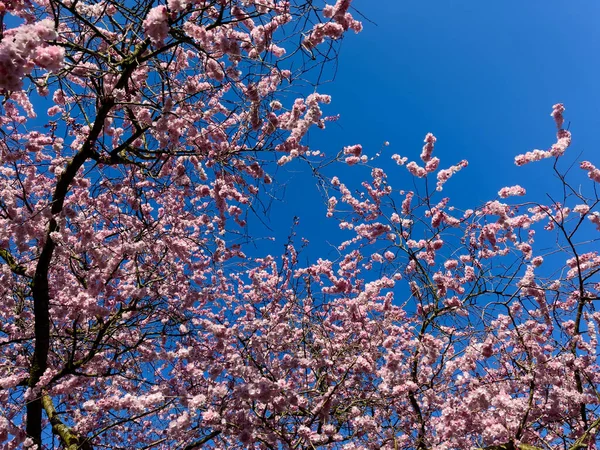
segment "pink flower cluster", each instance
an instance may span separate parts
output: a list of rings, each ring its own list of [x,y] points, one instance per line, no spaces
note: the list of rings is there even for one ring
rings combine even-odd
[[[553,105],[553,110],[551,114],[551,115],[554,119],[557,127],[557,129],[561,130],[564,122],[563,112],[565,111],[565,107],[562,103],[558,103],[558,104]]]
[[[148,13],[145,20],[143,21],[143,25],[146,36],[149,37],[152,43],[159,46],[163,44],[164,40],[168,37],[169,30],[168,15],[167,9],[165,5],[160,5],[151,9]]]
[[[425,138],[424,143],[425,141],[425,145],[423,147],[422,152],[420,156],[422,160],[426,163],[430,161],[431,160],[431,156],[434,149],[434,145],[436,141],[435,137],[432,133],[428,133]]]
[[[515,163],[518,167],[528,163],[554,157],[557,158],[562,156],[571,143],[571,133],[567,130],[561,128],[564,122],[563,116],[562,114],[565,109],[562,104],[555,104],[551,115],[555,120],[558,130],[556,143],[548,150],[535,150],[519,155],[515,157]]]
[[[436,186],[437,191],[442,191],[444,185],[454,174],[458,172],[462,169],[468,166],[468,160],[461,160],[458,164],[454,165],[447,169],[440,170],[437,175],[437,188]]]
[[[345,162],[349,165],[353,165],[361,161],[362,146],[358,144],[359,145],[355,145],[349,146],[344,147],[343,152],[346,155],[350,155],[345,158]],[[366,162],[366,156],[363,156],[363,157]]]
[[[596,225],[596,230],[599,231],[600,231],[600,212],[596,212],[598,211],[591,213],[588,217],[589,220],[595,225]]]
[[[506,187],[502,188],[498,193],[498,195],[502,198],[507,198],[510,196],[523,196],[526,194],[526,190],[520,186],[518,185],[514,185],[516,186]]]
[[[64,54],[64,48],[52,45],[48,45],[48,41],[55,40],[58,36],[54,28],[54,23],[49,18],[35,23],[23,25],[5,32],[0,45],[0,89],[14,91],[22,89],[22,78],[31,72],[36,65],[49,71],[56,72],[63,66]]]
[[[435,172],[438,168],[440,162],[439,158],[431,156],[434,149],[434,145],[436,141],[435,135],[428,133],[425,138],[424,142],[425,142],[420,156],[423,162],[425,162],[425,167],[422,167],[414,161],[409,162],[406,166],[407,170],[414,176],[420,178],[426,177],[430,173]],[[402,165],[406,162],[407,158],[402,158],[396,154],[392,156],[398,165]]]
[[[315,93],[309,95],[305,100],[301,99],[297,99],[294,103],[292,110],[284,113],[279,116],[277,120],[281,129],[290,130],[290,134],[285,141],[277,146],[275,150],[288,153],[278,160],[278,165],[284,165],[307,151],[307,148],[300,143],[312,125],[316,125],[321,128],[325,127],[320,104],[329,104],[331,101],[331,96]]]
[[[600,169],[596,168],[591,162],[587,161],[584,161],[580,164],[580,168],[584,170],[588,171],[588,177],[594,181],[598,183],[600,183]]]
[[[320,23],[315,25],[312,30],[304,40],[303,45],[308,51],[320,44],[326,39],[339,39],[349,28],[358,33],[362,30],[362,24],[353,18],[351,14],[347,12],[351,4],[351,0],[338,0],[335,5],[327,5],[323,10],[323,15],[331,19],[331,21],[324,24]]]

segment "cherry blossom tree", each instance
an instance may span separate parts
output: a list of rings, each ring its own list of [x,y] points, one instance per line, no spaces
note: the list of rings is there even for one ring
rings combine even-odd
[[[341,258],[335,263],[324,261],[298,272],[318,286],[310,290],[336,299],[323,302],[323,322],[340,326],[329,334],[333,349],[342,349],[349,333],[355,340],[354,350],[341,350],[344,355],[351,355],[352,365],[333,362],[331,370],[341,366],[349,371],[328,386],[339,390],[350,374],[360,377],[360,394],[342,396],[331,404],[336,413],[355,407],[340,438],[354,437],[346,448],[433,449],[483,448],[491,450],[563,448],[567,449],[596,448],[598,440],[598,328],[600,316],[594,305],[600,298],[598,239],[599,224],[598,169],[588,160],[579,164],[593,183],[585,188],[571,184],[558,163],[571,143],[571,133],[563,127],[563,104],[556,104],[551,112],[557,127],[557,141],[548,149],[529,152],[514,158],[517,166],[552,158],[559,189],[547,205],[527,200],[525,188],[517,185],[500,188],[497,198],[473,209],[457,210],[443,193],[445,183],[468,164],[463,160],[445,169],[433,154],[436,138],[428,133],[418,162],[396,154],[391,158],[416,178],[409,191],[394,189],[387,181],[390,170],[373,167],[370,178],[355,192],[335,177],[330,181],[337,194],[330,196],[328,216],[340,218],[340,228],[351,234],[339,247]],[[307,439],[319,442],[318,428]],[[327,356],[340,354],[328,349]]]
[[[312,71],[335,57],[335,43],[348,30],[360,31],[362,25],[351,16],[349,0],[317,6],[311,2],[194,0],[160,2],[11,1],[0,2],[0,89],[4,98],[0,117],[1,139],[0,257],[2,261],[1,390],[0,439],[10,447],[45,447],[55,436],[67,448],[103,446],[130,448],[149,444],[162,430],[147,433],[147,419],[176,413],[178,407],[171,396],[153,392],[171,369],[157,358],[156,351],[175,352],[183,318],[197,308],[207,313],[215,309],[200,293],[214,282],[224,261],[243,256],[238,246],[224,240],[230,222],[243,229],[245,212],[261,186],[272,181],[263,168],[276,154],[281,164],[308,155],[302,139],[312,126],[325,127],[320,106],[330,98],[314,92],[306,97],[292,98],[289,88],[310,81]],[[103,409],[108,415],[90,429],[92,415],[81,418],[82,402],[112,399]],[[125,419],[119,408],[129,401],[139,411]],[[172,433],[164,445],[167,449],[186,438]],[[190,435],[202,435],[207,428],[190,428]]]
[[[436,138],[428,133],[419,161],[407,155],[369,157],[360,145],[343,147],[335,161],[371,173],[361,184],[317,173],[329,199],[322,213],[339,222],[338,257],[303,265],[299,256],[306,244],[292,230],[283,254],[248,257],[239,238],[261,194],[271,182],[270,167],[314,156],[303,139],[310,128],[326,125],[321,106],[330,98],[317,92],[297,99],[290,89],[319,75],[319,67],[335,57],[335,43],[348,31],[361,31],[347,0],[329,3],[260,0],[231,1],[103,2],[52,1],[0,3],[0,17],[5,25],[0,43],[0,85],[4,98],[0,118],[0,444],[1,448],[130,449],[460,449],[596,449],[600,404],[597,332],[600,259],[597,248],[600,169],[585,160],[578,170],[590,179],[581,189],[560,164],[571,142],[560,103],[552,109],[558,137],[548,150],[537,150],[515,157],[515,163],[552,167],[560,190],[544,204],[530,200],[521,185],[499,187],[497,199],[460,211],[443,190],[468,162],[442,163],[435,153]],[[405,186],[391,186],[391,171],[405,171],[412,180]]]

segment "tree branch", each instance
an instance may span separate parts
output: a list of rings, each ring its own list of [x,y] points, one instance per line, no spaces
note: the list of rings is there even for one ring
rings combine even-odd
[[[48,418],[52,426],[53,433],[60,438],[66,450],[92,450],[93,448],[90,442],[86,439],[81,440],[77,434],[72,429],[66,425],[59,419],[58,414],[55,409],[51,397],[45,392],[43,392],[41,400],[42,404]]]
[[[30,278],[32,278],[26,274],[26,270],[24,266],[20,265],[11,254],[8,250],[4,249],[0,249],[0,256],[8,265],[12,272],[17,275],[24,276]]]

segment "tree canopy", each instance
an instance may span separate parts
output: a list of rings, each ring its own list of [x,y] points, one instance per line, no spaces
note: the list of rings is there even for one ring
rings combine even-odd
[[[514,156],[516,166],[554,159],[553,173],[562,195],[541,204],[518,185],[506,186],[487,202],[459,210],[443,190],[468,164],[466,160],[443,162],[435,155],[436,136],[427,133],[421,153],[373,157],[356,144],[324,158],[307,144],[306,133],[335,119],[321,110],[331,99],[318,89],[324,67],[335,61],[342,36],[362,29],[350,1],[202,0],[137,1],[11,0],[0,2],[0,294],[0,448],[53,449],[417,449],[594,449],[600,424],[598,348],[600,261],[598,251],[600,170],[587,160],[575,167],[590,178],[581,188],[558,162],[572,143],[561,103],[551,109],[557,137],[551,147]],[[260,201],[278,181],[276,167],[297,162],[309,169],[327,198],[322,214],[339,223],[340,235],[332,237],[338,257],[304,263],[300,256],[306,244],[292,227],[282,255],[249,253],[247,221],[261,221]],[[367,167],[371,175],[358,183],[320,171],[323,164]],[[388,173],[404,169],[410,182],[392,187]],[[549,253],[538,242],[553,242]]]

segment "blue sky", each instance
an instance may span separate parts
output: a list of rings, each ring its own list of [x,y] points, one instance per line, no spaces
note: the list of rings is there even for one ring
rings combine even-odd
[[[581,158],[600,163],[595,134],[600,127],[600,99],[598,55],[600,51],[600,2],[588,0],[566,2],[533,0],[523,1],[485,2],[470,0],[442,1],[354,0],[353,5],[372,22],[364,21],[364,32],[346,37],[342,45],[335,79],[319,88],[319,92],[331,94],[334,100],[325,112],[342,114],[340,120],[323,131],[315,130],[309,136],[311,146],[332,155],[346,145],[360,143],[369,155],[377,153],[385,140],[391,144],[377,164],[398,175],[391,185],[398,189],[410,189],[412,183],[404,168],[394,166],[389,158],[394,152],[417,160],[426,132],[433,132],[438,139],[435,152],[444,168],[465,158],[471,165],[451,180],[444,191],[459,206],[476,206],[493,197],[501,187],[519,183],[538,199],[558,186],[553,178],[550,160],[519,168],[512,163],[516,155],[536,148],[547,149],[555,140],[555,126],[550,114],[553,103],[562,102],[566,105],[565,119],[573,134],[573,143],[563,161],[564,167]],[[314,183],[306,173],[296,172],[297,166],[286,166],[280,179],[289,179],[284,201],[273,204],[270,223],[278,238],[284,239],[294,216],[299,215],[302,221],[297,233],[314,243],[309,255],[325,257],[323,243],[340,243],[336,223],[325,218],[325,211]],[[357,169],[339,167],[329,173],[338,173],[342,181],[359,176]],[[576,178],[589,188],[583,171],[574,168]]]

